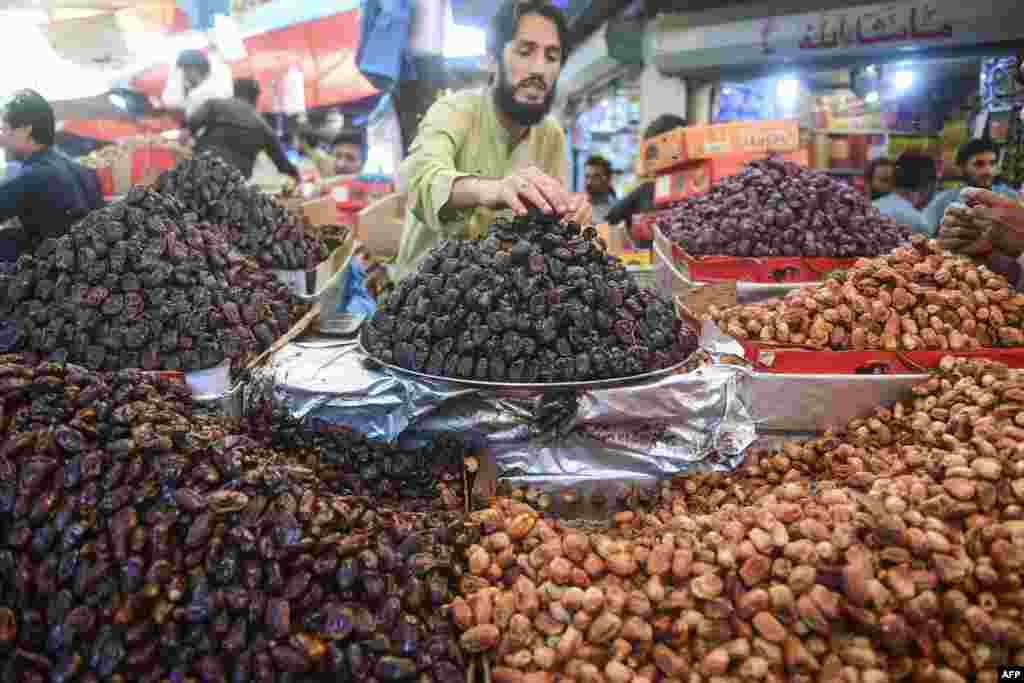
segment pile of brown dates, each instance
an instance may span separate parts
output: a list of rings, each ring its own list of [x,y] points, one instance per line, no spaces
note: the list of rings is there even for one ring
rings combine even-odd
[[[457,514],[436,511],[428,515],[387,510],[375,499],[334,494],[316,472],[240,431],[238,423],[203,414],[183,387],[134,369],[102,375],[68,363],[25,364],[20,357],[2,356],[0,364],[0,682],[200,681],[464,681],[464,665],[453,630],[439,608],[453,599],[464,550],[479,539],[479,531]]]

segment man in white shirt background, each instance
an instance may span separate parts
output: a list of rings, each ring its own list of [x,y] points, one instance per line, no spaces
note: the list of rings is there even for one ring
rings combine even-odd
[[[966,186],[988,190],[1015,200],[1021,199],[1018,193],[1009,186],[996,181],[999,168],[998,146],[990,140],[974,139],[961,146],[957,155],[957,164],[965,175]],[[955,188],[938,194],[925,209],[925,217],[930,226],[937,227],[943,219],[946,208],[960,197],[961,188]]]
[[[897,223],[909,227],[913,232],[932,236],[937,228],[928,224],[924,216],[923,210],[928,204],[934,192],[937,182],[937,170],[935,161],[931,158],[918,153],[905,153],[897,159],[893,178],[894,182],[894,191],[872,203],[881,213],[894,219]]]

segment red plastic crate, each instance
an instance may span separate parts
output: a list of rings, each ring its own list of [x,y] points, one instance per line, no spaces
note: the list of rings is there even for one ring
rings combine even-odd
[[[686,254],[677,244],[673,246],[673,257],[677,263],[685,263],[689,273],[689,279],[699,282],[725,282],[734,281],[766,284],[781,283],[811,283],[821,281],[831,271],[850,268],[857,259],[853,258],[766,257],[755,258],[749,257],[711,256],[693,257]]]
[[[174,168],[178,161],[178,155],[165,148],[154,146],[144,146],[134,149],[132,156],[132,164],[131,181],[133,185],[144,184],[154,181],[160,173]]]
[[[645,213],[643,214],[635,214],[632,219],[631,228],[630,232],[632,239],[639,241],[652,241],[654,238],[654,227],[656,220],[656,213]]]
[[[739,340],[744,349],[746,359],[754,364],[758,371],[776,374],[914,374],[937,368],[942,358],[949,355],[972,358],[981,358],[1003,362],[1013,368],[1024,368],[1024,348],[989,348],[972,351],[918,351],[910,352],[817,350],[776,346],[743,340]]]
[[[97,175],[100,187],[101,193],[104,197],[111,197],[114,193],[114,185],[113,168],[109,166],[94,169]]]

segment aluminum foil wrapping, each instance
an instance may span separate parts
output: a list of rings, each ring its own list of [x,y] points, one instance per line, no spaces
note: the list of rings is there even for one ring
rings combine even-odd
[[[271,370],[277,395],[287,403],[291,412],[312,422],[353,428],[373,438],[414,443],[436,432],[455,431],[477,441],[494,461],[502,477],[524,477],[562,486],[582,481],[653,481],[696,466],[728,468],[736,466],[744,449],[755,439],[755,426],[748,410],[749,376],[745,370],[726,366],[707,366],[644,384],[582,391],[551,391],[538,394],[512,390],[487,391],[453,383],[431,382],[376,366],[351,345],[343,346],[323,340],[291,344],[276,355]]]

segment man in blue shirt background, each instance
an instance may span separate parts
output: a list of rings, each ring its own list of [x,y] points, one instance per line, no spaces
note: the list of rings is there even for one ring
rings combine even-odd
[[[16,217],[20,219],[21,228],[0,230],[0,260],[16,260],[20,254],[29,253],[45,239],[63,235],[76,220],[103,204],[96,173],[79,165],[53,148],[55,136],[55,116],[49,103],[34,90],[20,90],[7,100],[0,114],[0,144],[12,158],[21,163],[21,172],[0,184],[0,223]]]
[[[989,190],[1020,202],[1020,195],[1007,185],[995,182],[998,168],[998,146],[990,140],[974,139],[961,146],[957,155],[957,164],[961,169],[965,177],[967,186]],[[946,208],[952,203],[958,200],[962,188],[955,188],[941,193],[935,197],[925,210],[925,219],[934,231],[941,224]]]
[[[937,170],[935,161],[929,157],[915,153],[905,153],[897,159],[893,178],[894,191],[872,203],[881,213],[894,219],[897,223],[909,227],[913,232],[933,236],[938,226],[930,226],[925,219],[922,209],[927,205],[934,192],[937,181]]]

